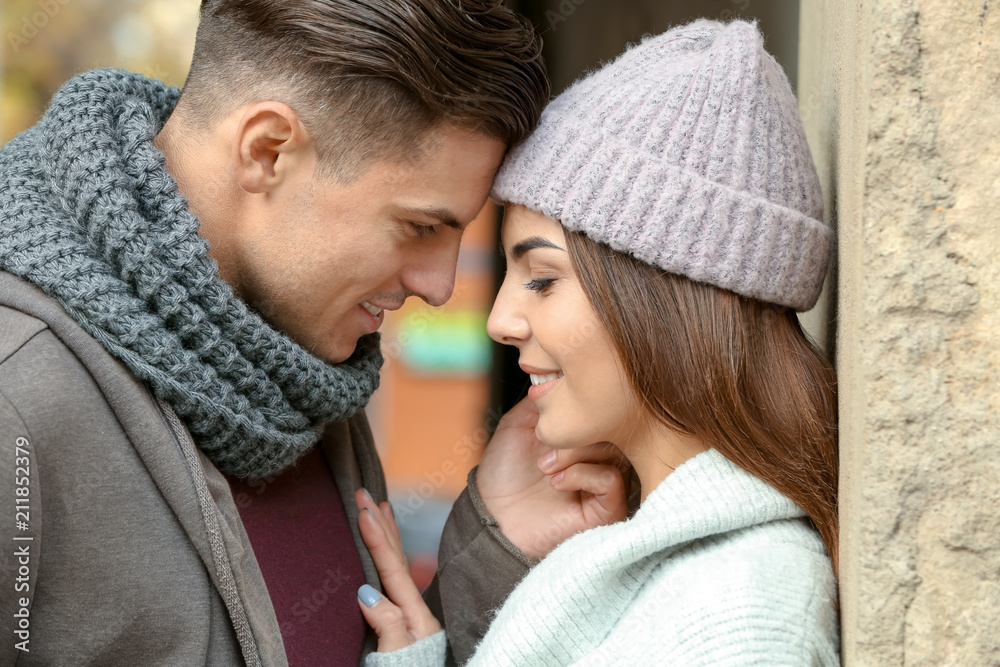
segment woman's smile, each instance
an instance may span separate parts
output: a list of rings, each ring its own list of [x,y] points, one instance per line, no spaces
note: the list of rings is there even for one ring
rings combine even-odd
[[[557,221],[522,206],[509,206],[505,215],[502,237],[507,263],[507,272],[488,322],[488,331],[496,341],[517,347],[521,354],[520,368],[531,378],[528,397],[540,413],[535,435],[545,444],[554,448],[578,447],[609,440],[634,430],[622,427],[637,417],[634,396],[607,333],[583,289],[566,249],[566,234]]]
[[[552,390],[563,376],[562,371],[543,371],[532,369],[522,365],[521,367],[529,376],[532,385],[528,391],[528,399],[537,404],[540,399]]]

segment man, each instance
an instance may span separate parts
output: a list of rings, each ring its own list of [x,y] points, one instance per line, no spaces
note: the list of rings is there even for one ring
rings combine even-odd
[[[125,71],[87,72],[64,86],[39,124],[0,150],[0,491],[4,496],[0,664],[356,664],[374,643],[358,612],[355,592],[363,582],[378,586],[378,575],[358,534],[356,490],[369,489],[372,508],[385,498],[385,483],[362,409],[377,386],[381,360],[376,333],[385,312],[413,295],[439,306],[451,295],[461,234],[483,205],[505,150],[532,130],[549,93],[537,38],[524,22],[494,1],[449,0],[204,0],[192,66],[183,93]],[[495,608],[532,563],[560,540],[595,521],[586,504],[620,495],[621,483],[602,466],[574,466],[587,453],[561,453],[544,471],[572,470],[557,492],[533,463],[538,453],[529,412],[520,410],[503,424],[478,475],[453,511],[441,548],[441,568],[428,600],[447,628],[455,658],[467,656]]]

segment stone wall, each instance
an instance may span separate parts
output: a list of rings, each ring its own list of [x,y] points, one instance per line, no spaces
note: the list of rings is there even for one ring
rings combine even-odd
[[[836,289],[836,350],[841,399],[842,616],[845,665],[1000,665],[1000,272],[1000,7],[995,0],[802,0],[799,95],[809,137],[825,185],[839,244]]]

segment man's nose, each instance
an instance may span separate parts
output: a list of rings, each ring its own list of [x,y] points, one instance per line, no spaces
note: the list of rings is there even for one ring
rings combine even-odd
[[[430,305],[436,307],[444,305],[451,298],[455,286],[458,257],[458,245],[453,248],[448,248],[433,254],[424,261],[413,265],[406,269],[402,277],[403,287],[409,292],[418,296]]]

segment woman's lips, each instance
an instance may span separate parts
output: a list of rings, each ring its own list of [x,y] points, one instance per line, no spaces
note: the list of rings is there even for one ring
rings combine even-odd
[[[546,374],[530,374],[532,386],[528,389],[528,397],[533,403],[537,403],[542,397],[549,393],[562,378],[563,375],[560,371]]]

